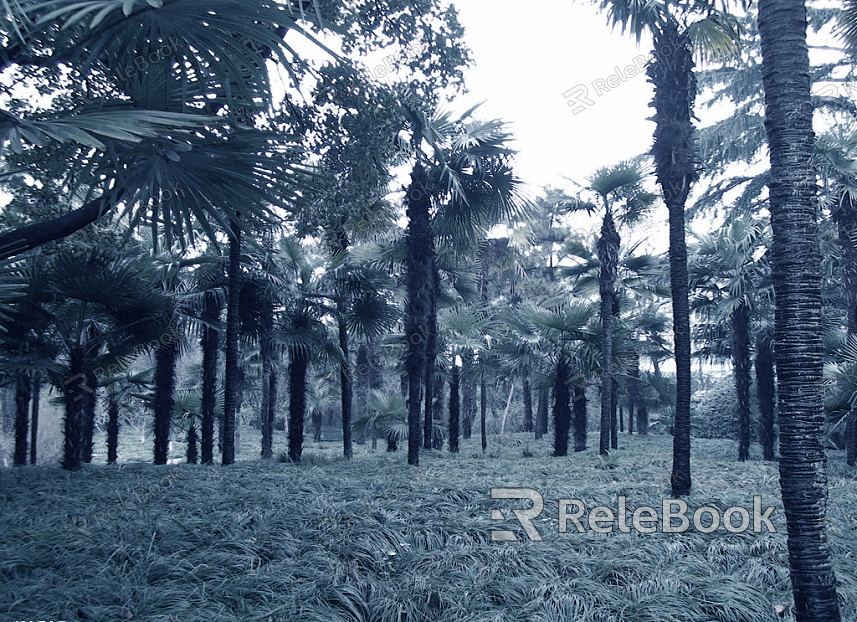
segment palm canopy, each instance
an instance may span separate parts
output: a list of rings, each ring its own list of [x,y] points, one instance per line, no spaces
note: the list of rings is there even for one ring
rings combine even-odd
[[[737,307],[744,306],[750,309],[755,308],[757,297],[761,295],[771,302],[774,293],[768,288],[763,288],[763,281],[770,271],[765,252],[768,243],[765,226],[758,219],[747,217],[734,219],[716,232],[697,235],[697,243],[692,250],[689,263],[690,286],[698,292],[692,306],[698,311],[706,311],[716,322],[728,319]]]
[[[441,12],[434,0],[411,10],[393,2],[281,2],[262,0],[3,0],[5,14],[0,26],[6,44],[0,51],[0,69],[22,69],[55,96],[56,108],[20,115],[0,110],[0,140],[18,151],[62,140],[82,145],[68,167],[77,173],[85,169],[96,182],[73,194],[79,218],[50,221],[57,226],[34,242],[33,231],[0,240],[7,256],[67,235],[123,202],[132,215],[132,225],[144,217],[163,224],[169,236],[190,237],[191,222],[197,218],[212,239],[215,226],[222,228],[272,217],[273,207],[288,208],[297,190],[312,187],[306,171],[295,164],[302,157],[295,149],[296,139],[280,131],[268,133],[256,127],[275,107],[268,60],[286,70],[297,84],[311,69],[298,48],[295,34],[342,63],[313,33],[323,30],[338,33],[345,50],[409,44],[417,29],[434,41],[433,22],[456,26],[454,11]],[[455,83],[456,68],[435,62],[430,73],[449,75]],[[440,55],[453,54],[466,64],[467,52],[457,42]]]
[[[665,267],[662,258],[654,255],[636,253],[643,242],[642,240],[630,245],[621,245],[619,251],[616,287],[618,291],[629,290],[645,298],[656,296],[665,297],[669,296],[669,290],[662,284]],[[579,236],[573,236],[567,239],[563,246],[563,254],[577,263],[560,267],[559,274],[564,277],[574,279],[575,289],[583,293],[597,293],[600,265],[597,252],[597,240],[594,235],[589,241]]]
[[[656,205],[657,195],[645,189],[644,184],[649,172],[646,157],[636,157],[612,165],[599,168],[588,177],[586,185],[578,184],[583,192],[577,197],[566,197],[562,202],[563,207],[567,212],[586,211],[590,214],[599,210],[599,206],[592,199],[593,194],[601,203],[601,208],[610,213],[612,218],[616,219],[620,225],[634,226],[644,219]]]
[[[599,0],[599,8],[606,13],[611,24],[620,27],[622,31],[631,33],[639,44],[644,33],[653,31],[663,32],[671,25],[679,26],[677,16],[683,19],[683,33],[689,38],[698,59],[704,61],[719,61],[736,56],[739,52],[742,29],[740,22],[729,10],[732,3],[727,0],[714,1],[708,0],[696,0],[692,2],[679,2],[671,0]],[[655,49],[655,53],[668,56],[671,51]],[[743,0],[734,4],[746,9],[747,3]]]
[[[526,212],[521,180],[513,173],[512,158],[515,152],[506,146],[511,137],[504,122],[499,120],[481,121],[473,118],[476,106],[457,116],[447,111],[437,111],[432,115],[403,106],[403,113],[413,134],[412,148],[418,159],[427,169],[427,179],[425,191],[435,199],[433,230],[437,235],[466,244],[471,244],[484,236],[489,227],[504,219],[519,218]],[[428,153],[422,149],[423,142],[429,147]]]

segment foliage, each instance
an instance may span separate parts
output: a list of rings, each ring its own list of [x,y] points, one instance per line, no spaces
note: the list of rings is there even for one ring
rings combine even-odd
[[[692,435],[697,438],[705,438],[737,440],[738,422],[738,405],[734,382],[729,375],[715,381],[711,388],[695,392],[692,401]],[[755,430],[758,414],[755,400],[751,400],[751,430]]]
[[[712,534],[578,534],[557,532],[557,498],[579,498],[590,508],[598,504],[615,508],[616,494],[628,494],[629,506],[661,505],[670,453],[668,437],[635,438],[635,448],[611,457],[609,467],[591,450],[566,460],[547,457],[547,439],[532,446],[537,457],[523,459],[518,445],[495,445],[495,458],[467,457],[478,448],[467,441],[459,456],[430,452],[423,457],[425,476],[415,480],[396,456],[356,454],[346,471],[339,460],[316,458],[309,464],[238,463],[232,467],[126,465],[119,469],[89,468],[69,480],[54,468],[0,470],[0,616],[6,619],[130,619],[147,622],[175,619],[192,622],[222,618],[248,620],[388,621],[429,619],[440,622],[512,619],[534,622],[560,619],[755,622],[793,621],[783,516],[775,464],[734,462],[730,443],[694,440],[698,478],[687,500],[691,508],[711,503],[720,509],[750,503],[754,493],[776,508],[771,518],[780,533],[732,535],[720,529]],[[841,590],[844,620],[857,616],[857,574],[848,556],[857,546],[850,513],[857,500],[854,487],[843,465],[831,463],[829,537]],[[490,529],[509,528],[526,538],[513,518],[504,525],[489,519],[491,508],[517,506],[490,500],[489,488],[514,483],[528,484],[542,492],[547,506],[536,524],[545,541],[538,543],[490,543]]]

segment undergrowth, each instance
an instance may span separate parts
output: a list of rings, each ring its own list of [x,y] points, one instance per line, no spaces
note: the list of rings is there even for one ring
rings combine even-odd
[[[558,533],[557,499],[571,498],[615,508],[618,495],[627,495],[628,506],[659,505],[669,495],[670,437],[622,438],[623,449],[605,461],[591,450],[563,458],[552,458],[546,441],[526,445],[493,443],[490,458],[468,441],[457,456],[442,451],[421,455],[421,467],[407,468],[404,453],[360,455],[350,462],[314,458],[303,464],[252,462],[221,466],[127,464],[119,467],[91,466],[73,474],[49,466],[0,469],[0,620],[131,620],[143,622],[286,621],[366,622],[533,621],[723,622],[793,620],[784,524],[775,463],[734,461],[734,442],[693,440],[694,488],[686,499],[691,509],[703,505],[752,507],[753,494],[776,507],[772,519],[780,533],[654,533]],[[838,458],[830,462],[829,533],[845,621],[857,619],[857,566],[854,562],[857,495],[854,474]],[[525,487],[541,491],[546,510],[534,522],[544,540],[530,543],[508,510],[527,507],[529,502],[490,499],[490,487]],[[520,542],[491,542],[491,529],[515,530]],[[511,521],[490,521],[491,509],[502,509]]]

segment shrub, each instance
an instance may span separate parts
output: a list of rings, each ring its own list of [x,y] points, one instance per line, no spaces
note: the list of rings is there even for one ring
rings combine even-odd
[[[737,440],[738,420],[738,409],[737,398],[733,376],[730,374],[713,381],[711,388],[695,392],[691,401],[691,423],[692,435],[699,438],[713,438]],[[755,432],[757,428],[758,412],[755,387],[751,388],[751,438],[755,437]]]

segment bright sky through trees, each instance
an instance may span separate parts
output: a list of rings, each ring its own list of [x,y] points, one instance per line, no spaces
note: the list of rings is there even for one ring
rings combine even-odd
[[[519,174],[528,182],[538,186],[548,184],[571,189],[563,176],[582,182],[595,170],[647,151],[651,143],[654,124],[645,120],[652,112],[648,105],[652,96],[652,89],[644,74],[625,70],[629,67],[641,67],[651,45],[646,39],[638,47],[632,38],[610,30],[606,18],[589,3],[575,3],[568,0],[542,0],[523,9],[524,3],[512,0],[493,0],[488,11],[485,0],[455,0],[475,64],[466,74],[469,93],[464,99],[469,103],[484,101],[482,117],[501,117],[510,122],[517,141]]]

